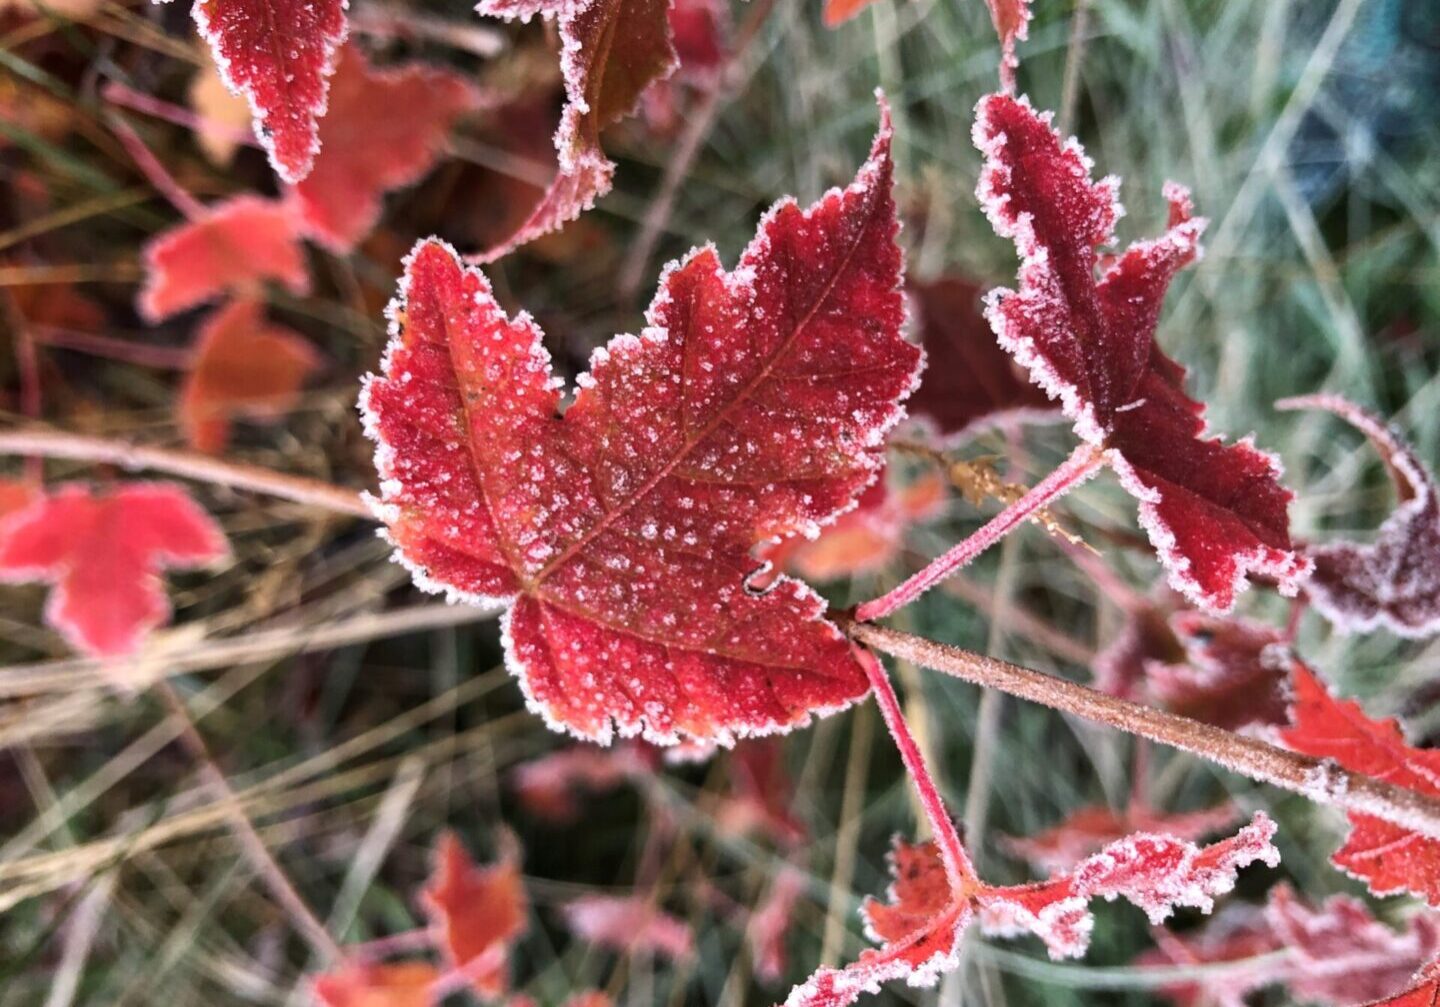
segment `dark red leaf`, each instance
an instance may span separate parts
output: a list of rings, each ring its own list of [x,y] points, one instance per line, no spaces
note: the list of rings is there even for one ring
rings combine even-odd
[[[480,93],[459,74],[417,62],[376,69],[360,49],[352,45],[344,48],[332,83],[329,110],[319,130],[324,147],[308,177],[294,186],[288,198],[308,236],[338,253],[350,252],[374,227],[381,216],[383,193],[414,183],[430,170],[440,153],[457,118],[479,105]]]
[[[539,236],[558,229],[580,215],[610,190],[615,166],[602,151],[599,139],[604,128],[632,114],[648,86],[671,75],[677,64],[668,16],[670,0],[480,0],[476,10],[485,15],[526,22],[537,14],[557,24],[562,49],[561,60],[567,100],[555,138],[560,170],[544,197],[521,228],[507,240],[483,253],[483,261],[492,261]]]
[[[1420,750],[1407,745],[1397,721],[1370,719],[1355,701],[1336,699],[1314,673],[1299,660],[1291,658],[1291,726],[1280,733],[1282,739],[1291,749],[1317,757],[1331,759],[1349,771],[1365,774],[1430,796],[1440,796],[1440,750]],[[1366,882],[1372,892],[1382,895],[1408,891],[1440,907],[1440,841],[1371,815],[1349,813],[1351,831],[1345,844],[1332,857],[1333,864]]]
[[[513,605],[503,621],[506,656],[532,704],[552,724],[594,741],[641,733],[658,743],[774,732],[808,722],[812,713],[843,708],[867,693],[866,676],[842,634],[823,618],[824,602],[804,585],[784,579],[763,594],[744,588],[758,542],[816,529],[850,504],[876,476],[884,432],[897,420],[919,363],[919,351],[903,340],[888,115],[871,157],[848,190],[832,192],[807,212],[784,200],[767,215],[735,272],[724,272],[713,249],[704,247],[666,270],[642,336],[621,335],[596,352],[573,403],[562,409],[561,390],[534,322],[502,313],[485,279],[438,242],[421,243],[408,262],[382,375],[369,380],[362,401],[382,480],[377,510],[419,585],[477,603]]]
[[[352,962],[343,964],[331,972],[318,976],[313,980],[312,987],[318,1007],[432,1007],[431,987],[441,976],[433,966],[423,962],[405,962],[386,964]]]
[[[1251,572],[1276,578],[1283,593],[1294,594],[1310,565],[1291,548],[1287,511],[1290,494],[1278,483],[1279,463],[1246,441],[1231,445],[1205,437],[1204,407],[1183,391],[1184,370],[1160,350],[1154,339],[1162,301],[1172,276],[1197,256],[1204,220],[1193,217],[1188,193],[1181,186],[1167,185],[1172,225],[1161,238],[1135,244],[1108,264],[1097,280],[1098,248],[1111,240],[1121,209],[1116,199],[1118,180],[1089,181],[1089,162],[1076,142],[1065,143],[1024,100],[994,94],[980,101],[973,138],[987,158],[977,193],[998,234],[1014,239],[1022,258],[1019,291],[997,290],[988,297],[987,314],[1002,346],[1030,370],[1032,379],[1060,402],[1082,439],[1104,448],[1123,485],[1139,502],[1140,518],[1175,588],[1208,609],[1227,610]]]
[[[1046,418],[1059,415],[1043,391],[1026,379],[1008,353],[1000,347],[980,308],[981,287],[959,277],[946,277],[927,283],[911,282],[907,288],[928,362],[924,378],[909,404],[910,413],[929,420],[946,440],[960,440],[988,421],[1005,417]]]
[[[497,863],[477,868],[456,835],[444,832],[436,848],[434,870],[420,898],[436,935],[436,942],[451,967],[464,969],[474,989],[484,997],[499,996],[508,988],[509,949],[526,928],[528,904],[520,873],[518,845],[509,834]]]
[[[285,181],[294,183],[307,175],[321,144],[317,137],[317,121],[326,109],[329,76],[333,72],[337,49],[347,36],[346,0],[196,0],[192,13],[201,34],[210,45],[222,77],[231,90],[246,96],[255,118],[255,134],[270,155],[272,167]]]
[[[181,427],[192,447],[211,453],[222,451],[229,442],[230,424],[233,417],[273,418],[294,407],[307,376],[319,366],[320,356],[303,337],[289,329],[266,323],[260,301],[238,300],[218,310],[202,325],[193,364],[181,391],[178,406]]]
[[[608,949],[628,954],[646,953],[662,955],[673,960],[684,959],[693,954],[693,936],[687,923],[659,910],[650,899],[642,897],[614,897],[598,896],[582,896],[565,906],[565,916],[569,928],[581,939]]]
[[[168,620],[171,611],[160,577],[161,570],[203,567],[227,556],[225,536],[211,517],[179,486],[166,483],[128,483],[115,490],[96,493],[82,485],[68,484],[0,521],[0,578],[12,582],[45,581],[55,585],[46,608],[46,620],[77,650],[93,656],[119,656],[138,650],[148,632]]]
[[[257,292],[261,281],[277,281],[296,294],[309,293],[309,277],[303,248],[293,215],[284,205],[245,194],[211,207],[203,219],[184,223],[159,235],[144,247],[145,281],[138,298],[139,312],[152,323],[210,300],[226,292]]]
[[[843,1007],[888,981],[904,977],[911,986],[929,985],[956,965],[962,936],[973,917],[988,934],[1004,937],[1032,933],[1043,939],[1053,958],[1074,957],[1085,953],[1094,921],[1086,905],[1094,898],[1123,898],[1145,910],[1152,923],[1162,922],[1179,905],[1210,911],[1215,897],[1232,889],[1238,870],[1254,862],[1278,864],[1278,853],[1270,843],[1276,826],[1261,813],[1234,836],[1202,848],[1171,837],[1135,833],[1117,841],[1050,880],[1029,885],[997,887],[976,883],[962,892],[953,888],[934,842],[913,845],[897,839],[891,858],[894,880],[886,903],[868,899],[862,910],[871,936],[882,947],[863,952],[856,962],[843,968],[822,968],[790,993],[786,1007]]]
[[[1281,409],[1317,408],[1333,412],[1363,432],[1381,455],[1395,484],[1399,503],[1370,545],[1341,541],[1306,549],[1316,568],[1305,587],[1312,605],[1342,632],[1368,632],[1383,626],[1404,637],[1421,638],[1440,632],[1440,497],[1433,477],[1406,442],[1378,418],[1336,395],[1297,397],[1276,404]]]
[[[1171,617],[1170,626],[1185,651],[1186,659],[1181,663],[1151,662],[1148,666],[1148,688],[1152,697],[1167,709],[1232,731],[1253,724],[1283,724],[1286,720],[1285,683],[1289,667],[1289,657],[1283,634],[1267,624],[1233,617],[1222,617],[1186,610]]]

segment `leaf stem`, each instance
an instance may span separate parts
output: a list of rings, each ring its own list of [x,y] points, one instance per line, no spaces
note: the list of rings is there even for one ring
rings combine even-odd
[[[921,752],[904,718],[896,695],[887,673],[873,654],[860,649],[860,655],[880,710],[918,794],[933,836],[939,847],[952,886],[959,891],[967,891],[979,884],[978,877]]]
[[[1433,838],[1440,838],[1440,800],[1379,779],[1347,771],[1332,761],[1313,758],[1194,720],[1115,697],[1070,681],[962,649],[886,628],[861,623],[838,613],[831,613],[834,620],[850,637],[879,651],[982,686],[988,687],[1193,754],[1228,770],[1350,812],[1370,815]]]
[[[207,209],[187,191],[179,183],[164,167],[135,131],[117,114],[106,115],[108,124],[144,176],[159,193],[163,196],[190,222],[202,221],[207,215]]]
[[[891,591],[858,607],[855,618],[866,623],[883,618],[908,604],[973,560],[1025,521],[1067,492],[1084,482],[1100,468],[1104,461],[1104,452],[1089,444],[1082,444],[1057,468],[1016,502],[1007,506],[987,523]]]
[[[114,465],[130,471],[153,470],[201,482],[254,492],[374,521],[374,515],[359,492],[324,482],[247,464],[226,461],[199,453],[135,445],[122,441],[43,429],[23,429],[0,432],[0,455],[28,455]]]

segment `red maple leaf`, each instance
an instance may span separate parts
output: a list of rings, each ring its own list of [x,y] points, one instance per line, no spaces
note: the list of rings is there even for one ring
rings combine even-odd
[[[1184,370],[1160,350],[1154,339],[1163,297],[1173,275],[1198,255],[1203,219],[1193,217],[1188,192],[1178,185],[1166,185],[1172,224],[1162,238],[1134,244],[1098,274],[1100,246],[1112,240],[1120,209],[1115,178],[1090,182],[1088,160],[1076,141],[1064,143],[1027,101],[994,94],[980,101],[973,137],[987,160],[976,192],[998,234],[1014,239],[1022,258],[1019,291],[997,290],[988,297],[987,314],[1000,342],[1061,405],[1082,439],[1103,449],[1125,488],[1139,501],[1140,518],[1174,586],[1204,608],[1227,610],[1250,572],[1275,577],[1283,594],[1294,594],[1310,566],[1291,546],[1286,507],[1292,495],[1278,483],[1279,462],[1245,441],[1230,445],[1204,437],[1203,406],[1183,391]]]
[[[45,612],[46,620],[77,650],[92,656],[119,656],[137,651],[148,631],[166,622],[171,611],[160,577],[161,570],[194,568],[212,564],[228,555],[225,537],[213,519],[177,484],[136,482],[98,493],[83,485],[67,484],[0,521],[0,579],[12,582],[45,581],[54,585]]]
[[[441,976],[438,970],[425,962],[402,962],[390,964],[347,962],[330,972],[316,977],[311,983],[318,1007],[433,1007],[431,988]]]
[[[687,923],[658,909],[650,899],[638,896],[620,897],[589,895],[570,902],[563,908],[567,925],[581,939],[608,949],[628,954],[646,953],[662,955],[674,960],[688,958],[693,952],[693,936]]]
[[[1296,1001],[1332,1007],[1349,1007],[1359,1000],[1377,1000],[1407,987],[1415,971],[1440,952],[1440,924],[1429,914],[1416,914],[1398,931],[1378,921],[1362,901],[1343,895],[1333,896],[1317,907],[1305,904],[1286,883],[1272,888],[1264,910],[1251,906],[1227,919],[1225,913],[1193,937],[1159,933],[1160,949],[1141,956],[1135,963],[1190,966],[1257,958],[1255,968],[1225,971],[1164,989],[1165,996],[1183,1007],[1204,1003],[1216,1007],[1244,1007],[1248,996],[1266,986],[1281,984]]]
[[[1076,810],[1055,826],[1029,837],[1002,837],[1001,846],[1012,855],[1028,861],[1039,870],[1051,872],[1067,870],[1105,846],[1134,832],[1154,833],[1191,841],[1233,826],[1240,817],[1239,810],[1229,802],[1202,810],[1169,814],[1160,812],[1137,800],[1123,814],[1103,805],[1088,806]]]
[[[1279,734],[1286,745],[1301,753],[1334,760],[1341,767],[1428,795],[1440,797],[1440,750],[1422,750],[1407,746],[1397,720],[1371,720],[1354,700],[1338,700],[1303,662],[1292,656],[1290,672],[1293,700],[1290,710],[1291,726]],[[1353,812],[1349,814],[1351,830],[1345,844],[1332,856],[1332,863],[1366,883],[1377,896],[1409,891],[1435,906],[1440,906],[1440,841],[1379,818]]]
[[[485,997],[497,997],[508,988],[509,950],[527,925],[528,902],[519,870],[519,846],[512,836],[506,832],[498,862],[478,868],[454,833],[445,832],[436,845],[434,870],[421,895],[421,901],[436,934],[436,941],[452,968],[463,969],[475,990]]]
[[[1396,487],[1399,505],[1383,524],[1372,544],[1341,541],[1306,549],[1315,570],[1305,586],[1310,603],[1342,632],[1368,632],[1383,626],[1404,637],[1421,638],[1440,632],[1440,497],[1432,474],[1425,468],[1411,447],[1380,419],[1338,396],[1320,395],[1282,400],[1276,407],[1284,409],[1320,408],[1337,414],[1365,434],[1382,457]]]
[[[262,303],[252,300],[238,300],[218,310],[202,324],[192,366],[181,390],[178,405],[180,424],[189,443],[203,452],[221,452],[229,442],[230,420],[238,415],[264,419],[280,415],[294,406],[307,376],[319,366],[320,356],[303,337],[287,328],[265,323]]]
[[[310,282],[303,248],[294,218],[282,204],[244,194],[210,207],[202,219],[183,223],[154,237],[143,249],[145,280],[138,298],[139,312],[152,323],[210,300],[227,291],[253,292],[263,280],[278,281],[295,294],[308,294]]]
[[[344,48],[332,84],[328,113],[319,129],[324,147],[309,175],[293,187],[288,198],[308,236],[336,252],[347,253],[374,228],[381,214],[383,193],[418,181],[434,164],[456,119],[479,104],[479,92],[458,74],[416,62],[376,70],[358,47]]]
[[[1008,417],[1043,418],[1058,415],[1046,395],[1018,371],[1015,362],[998,344],[980,308],[981,287],[959,276],[948,276],[926,283],[911,281],[907,288],[928,360],[924,378],[908,405],[910,414],[929,420],[945,440],[962,440],[986,422]]]
[[[934,841],[915,845],[897,839],[890,859],[894,880],[886,902],[869,899],[862,909],[869,935],[882,946],[862,953],[856,962],[842,968],[822,968],[791,992],[785,1007],[843,1007],[888,981],[903,978],[912,986],[929,985],[956,966],[963,932],[975,918],[986,933],[998,936],[1039,935],[1054,959],[1084,955],[1094,921],[1086,905],[1094,898],[1125,898],[1145,911],[1153,924],[1164,921],[1178,905],[1210,911],[1215,897],[1232,889],[1238,870],[1257,861],[1275,866],[1279,855],[1270,842],[1276,827],[1264,814],[1259,814],[1234,836],[1202,848],[1172,837],[1144,834],[1127,835],[1048,881],[1002,888],[974,881],[962,889],[954,888]]]
[[[273,169],[287,182],[296,182],[307,174],[321,145],[317,137],[317,121],[326,109],[329,75],[333,72],[336,51],[347,35],[346,0],[196,0],[191,11],[201,35],[208,41],[222,78],[231,91],[246,96],[254,116],[255,135],[269,154]]]
[[[377,512],[419,585],[478,603],[511,604],[502,624],[506,655],[534,710],[581,737],[608,743],[615,730],[661,743],[778,732],[854,702],[867,692],[867,676],[841,633],[823,618],[824,602],[800,582],[782,580],[766,591],[747,591],[744,578],[758,566],[750,551],[763,540],[814,530],[852,504],[881,467],[880,445],[915,377],[920,351],[903,340],[888,112],[870,158],[848,190],[834,190],[806,212],[787,199],[770,211],[734,273],[724,271],[713,248],[702,248],[666,270],[642,336],[621,335],[595,353],[572,404],[565,408],[538,330],[526,314],[509,319],[495,302],[488,282],[437,241],[421,243],[409,259],[381,377],[371,377],[361,399],[382,480]]]
[[[526,222],[508,239],[483,253],[482,261],[494,261],[515,248],[572,221],[610,190],[615,167],[599,145],[602,130],[633,113],[648,86],[671,75],[677,64],[668,15],[671,0],[480,0],[476,9],[480,14],[527,22],[537,14],[556,23],[561,43],[561,63],[567,99],[554,140],[559,160],[559,173]]]

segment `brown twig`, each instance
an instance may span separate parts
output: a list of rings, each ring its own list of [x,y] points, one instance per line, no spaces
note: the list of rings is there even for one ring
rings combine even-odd
[[[1069,681],[959,648],[836,615],[835,620],[850,637],[879,651],[982,686],[988,687],[1188,752],[1238,774],[1301,794],[1316,802],[1380,818],[1430,837],[1440,838],[1440,800],[1378,779],[1347,771],[1330,760],[1321,760],[1282,749],[1262,741],[1112,696]]]
[[[287,474],[257,466],[226,461],[199,453],[134,445],[121,441],[50,430],[23,429],[0,432],[0,455],[28,455],[114,465],[130,471],[151,470],[201,482],[249,491],[373,520],[374,516],[359,492],[317,480]]]

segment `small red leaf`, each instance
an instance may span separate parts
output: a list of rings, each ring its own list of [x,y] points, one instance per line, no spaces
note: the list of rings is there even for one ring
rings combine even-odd
[[[317,137],[317,119],[326,111],[328,78],[333,71],[336,51],[348,33],[344,12],[348,0],[196,0],[192,12],[200,33],[210,45],[222,77],[231,91],[246,96],[254,115],[255,134],[270,156],[271,164],[283,180],[293,183],[306,176],[320,147]]]
[[[1415,914],[1399,932],[1378,921],[1362,901],[1343,895],[1333,896],[1316,908],[1301,901],[1287,884],[1274,887],[1263,910],[1253,907],[1229,920],[1224,913],[1198,934],[1183,938],[1161,932],[1159,950],[1142,955],[1135,963],[1192,966],[1260,957],[1254,969],[1221,971],[1163,990],[1167,997],[1182,1007],[1244,1007],[1248,996],[1266,986],[1281,985],[1295,1001],[1327,1007],[1350,1007],[1360,1000],[1377,1000],[1407,988],[1415,971],[1440,952],[1440,926],[1431,914]]]
[[[1291,546],[1286,508],[1291,496],[1278,482],[1279,462],[1244,441],[1231,445],[1204,437],[1203,405],[1185,395],[1183,369],[1160,350],[1154,339],[1162,300],[1173,274],[1197,257],[1204,220],[1193,217],[1188,192],[1172,183],[1165,190],[1171,209],[1171,228],[1159,239],[1137,243],[1108,264],[1097,281],[1098,247],[1110,241],[1122,210],[1116,199],[1118,180],[1089,181],[1089,161],[1075,141],[1064,143],[1027,101],[994,94],[979,102],[973,139],[987,158],[977,193],[998,235],[1013,238],[1022,257],[1019,291],[997,290],[988,297],[987,314],[1000,342],[1063,407],[1082,439],[1104,448],[1123,485],[1139,502],[1140,518],[1175,588],[1208,609],[1227,610],[1251,573],[1275,577],[1283,594],[1294,594],[1310,566]]]
[[[1186,653],[1185,663],[1150,662],[1147,667],[1149,690],[1154,699],[1170,710],[1232,731],[1253,724],[1283,724],[1286,719],[1285,681],[1290,662],[1283,634],[1267,624],[1233,617],[1219,617],[1200,612],[1186,611],[1173,615],[1169,624]]]
[[[746,931],[756,976],[767,982],[776,981],[784,975],[788,957],[786,943],[792,930],[795,908],[805,893],[806,881],[804,874],[794,867],[785,866],[771,884],[763,902],[751,914]]]
[[[318,976],[313,980],[312,987],[318,1007],[432,1007],[431,987],[440,977],[440,973],[431,965],[421,962],[403,962],[391,964],[376,964],[352,962],[343,964],[332,972]]]
[[[1008,92],[1015,92],[1015,72],[1018,67],[1018,57],[1016,53],[1016,42],[1026,40],[1028,36],[1028,26],[1031,19],[1030,0],[986,0],[1001,47],[1000,75],[1003,88]]]
[[[203,219],[179,225],[153,238],[144,248],[145,281],[138,298],[139,312],[151,323],[209,301],[228,291],[253,292],[263,280],[277,281],[296,294],[309,293],[309,277],[303,248],[292,214],[281,204],[245,194],[211,207]]]
[[[1338,396],[1323,395],[1288,399],[1276,404],[1280,409],[1323,409],[1337,414],[1366,435],[1382,457],[1395,484],[1399,503],[1370,545],[1341,541],[1306,549],[1316,568],[1306,584],[1306,593],[1313,606],[1342,632],[1368,632],[1383,626],[1404,637],[1421,638],[1440,632],[1440,496],[1432,474],[1425,468],[1411,447],[1380,419]]]
[[[1160,834],[1189,842],[1233,826],[1240,817],[1239,809],[1227,802],[1214,807],[1192,812],[1164,814],[1136,802],[1123,815],[1104,805],[1088,806],[1075,811],[1059,824],[1033,836],[1022,838],[1003,837],[1001,844],[1006,851],[1029,862],[1039,870],[1050,872],[1067,870],[1110,843],[1136,831]]]
[[[906,288],[918,318],[918,327],[927,357],[927,368],[923,380],[909,404],[911,414],[929,420],[946,440],[961,440],[988,421],[1009,417],[1046,418],[1059,415],[1043,391],[1026,379],[1008,353],[1000,347],[980,308],[981,288],[960,277],[946,277],[927,283],[911,282]]]
[[[848,190],[832,192],[806,212],[787,199],[769,212],[735,272],[724,272],[713,249],[703,247],[666,271],[642,336],[620,335],[595,354],[573,403],[566,410],[538,329],[528,316],[506,317],[485,280],[438,241],[420,244],[408,261],[382,375],[370,379],[361,400],[382,480],[377,512],[419,585],[470,601],[513,605],[502,622],[507,658],[533,707],[553,725],[602,743],[618,732],[672,744],[682,735],[715,740],[782,731],[854,702],[867,692],[867,679],[841,632],[823,619],[824,601],[798,582],[782,580],[766,592],[748,592],[743,581],[757,565],[750,552],[759,542],[815,529],[848,506],[876,476],[884,432],[897,420],[919,363],[919,351],[903,340],[888,115],[870,158]]]
[[[642,953],[657,954],[676,960],[689,957],[693,952],[693,936],[687,923],[657,909],[651,900],[641,897],[584,896],[565,905],[565,916],[569,928],[583,940],[621,953],[632,954]]]
[[[803,843],[809,832],[793,811],[794,785],[786,766],[781,738],[758,738],[738,743],[728,761],[732,790],[714,812],[716,826],[730,835],[743,835],[761,831],[782,846],[794,846]]]
[[[537,14],[557,24],[562,51],[561,61],[567,100],[555,138],[560,170],[544,197],[521,228],[507,240],[483,253],[481,261],[494,261],[510,251],[575,219],[610,190],[615,166],[599,146],[603,129],[632,114],[649,85],[668,77],[677,66],[668,15],[671,0],[479,0],[478,13],[510,20],[528,21]]]
[[[599,795],[614,789],[627,780],[651,773],[653,766],[638,743],[601,749],[586,745],[575,745],[530,760],[515,768],[511,775],[511,781],[520,802],[530,813],[553,823],[571,823],[581,815],[580,795]]]
[[[181,426],[189,443],[203,452],[220,452],[228,444],[231,418],[240,415],[262,419],[276,416],[294,407],[306,377],[320,365],[319,355],[304,338],[287,328],[265,323],[262,306],[259,301],[238,300],[220,309],[202,324],[193,364],[180,393],[178,408]]]
[[[464,969],[474,989],[485,997],[499,996],[508,988],[509,948],[526,929],[528,904],[519,869],[519,849],[514,839],[507,832],[505,845],[496,864],[477,868],[456,835],[444,832],[436,848],[434,871],[420,898],[436,935],[436,941],[452,968]]]
[[[45,581],[54,585],[45,611],[46,619],[77,651],[94,656],[119,656],[138,650],[148,632],[168,620],[170,609],[160,577],[161,570],[204,567],[228,555],[224,535],[212,518],[179,486],[166,483],[129,483],[115,490],[95,493],[85,486],[68,484],[0,521],[0,579],[12,582]]]
[[[786,1007],[843,1007],[888,981],[904,977],[911,986],[929,985],[957,964],[961,938],[971,919],[977,916],[985,932],[1003,937],[1031,933],[1043,938],[1053,958],[1083,955],[1094,923],[1086,904],[1091,900],[1123,898],[1144,909],[1152,922],[1161,922],[1179,905],[1210,911],[1214,897],[1233,888],[1238,870],[1257,861],[1275,865],[1280,857],[1270,842],[1276,827],[1265,815],[1259,814],[1234,836],[1202,848],[1174,838],[1140,833],[1115,841],[1066,872],[1041,883],[998,888],[974,881],[965,891],[953,888],[934,841],[914,845],[897,839],[890,859],[894,880],[886,903],[868,899],[862,910],[872,939],[883,942],[881,948],[864,951],[856,962],[841,969],[822,968],[790,993]]]
[[[1284,743],[1297,752],[1332,760],[1351,772],[1362,773],[1423,794],[1440,797],[1440,750],[1420,750],[1407,745],[1397,721],[1370,719],[1355,701],[1336,699],[1314,673],[1299,660],[1291,658],[1291,726],[1280,733]],[[1350,812],[1351,831],[1345,844],[1331,857],[1335,865],[1366,882],[1372,892],[1380,896],[1408,891],[1440,907],[1440,841],[1372,816]]]
[[[357,46],[344,48],[332,84],[329,111],[319,129],[324,147],[308,177],[295,185],[288,196],[308,236],[338,253],[349,252],[373,229],[381,214],[383,193],[418,181],[434,164],[456,119],[479,104],[479,92],[460,75],[416,62],[377,70]]]

